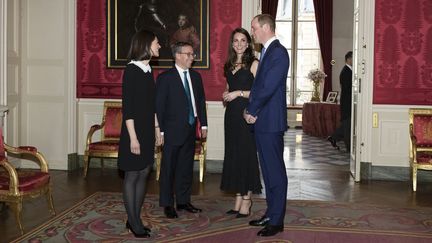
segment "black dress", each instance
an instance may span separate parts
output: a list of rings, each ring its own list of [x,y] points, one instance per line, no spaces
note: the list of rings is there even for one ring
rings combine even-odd
[[[261,193],[262,185],[261,187],[256,147],[254,136],[250,127],[243,118],[243,111],[248,104],[248,98],[239,97],[227,103],[224,120],[225,128],[225,153],[223,167],[221,186],[222,190],[231,192],[240,193],[244,196],[249,191],[256,193]],[[230,72],[226,74],[227,80],[229,87],[229,92],[239,90],[250,91],[254,78],[252,73],[247,69],[240,69],[234,75]]]
[[[125,171],[136,171],[144,169],[148,166],[153,164],[154,160],[155,127],[154,123],[155,109],[155,85],[153,76],[151,72],[144,73],[142,69],[133,64],[128,64],[125,69],[123,76],[122,93],[122,106],[123,118],[119,145],[118,164],[118,169]],[[133,119],[137,138],[140,144],[140,155],[136,155],[131,153],[129,133],[125,121],[129,119]]]

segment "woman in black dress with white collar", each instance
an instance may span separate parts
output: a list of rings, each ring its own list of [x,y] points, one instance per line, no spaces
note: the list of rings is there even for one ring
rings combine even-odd
[[[150,237],[151,230],[147,227],[145,227],[141,219],[141,209],[144,201],[147,178],[154,162],[154,144],[159,144],[161,140],[158,123],[155,114],[155,85],[154,80],[149,63],[152,56],[159,57],[159,50],[161,47],[155,34],[149,31],[143,31],[136,32],[132,39],[128,57],[130,61],[126,67],[123,74],[122,95],[122,107],[123,117],[121,133],[119,145],[118,168],[125,172],[123,191],[123,198],[128,218],[125,226],[138,238],[145,238]]]

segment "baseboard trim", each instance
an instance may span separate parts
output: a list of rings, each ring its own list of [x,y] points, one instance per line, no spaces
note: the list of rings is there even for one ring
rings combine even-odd
[[[83,167],[83,160],[84,156],[75,153],[73,154],[69,154],[68,157],[68,171],[80,169],[84,168]],[[206,172],[209,173],[222,173],[222,171],[223,161],[219,160],[206,160]],[[117,168],[117,159],[104,159],[104,168],[108,168],[113,169]],[[90,169],[91,168],[101,168],[101,159],[99,158],[92,158],[89,164]],[[199,161],[195,161],[194,164],[194,171],[199,171]],[[155,167],[155,163],[154,165],[154,169]]]
[[[361,162],[361,180],[373,180],[396,181],[411,181],[411,168],[409,167],[376,166],[369,162]],[[68,155],[68,169],[69,171],[83,168],[83,155],[79,155],[75,153]],[[206,160],[206,173],[222,173],[223,164],[223,160]],[[422,170],[418,170],[418,181],[423,181],[432,182],[432,173]],[[104,159],[104,167],[113,169],[117,168],[117,159]],[[90,164],[89,163],[90,168],[101,168],[101,158],[92,158]],[[199,171],[199,161],[194,161],[194,171]],[[154,166],[155,169],[155,163]]]
[[[383,166],[375,166],[368,162],[361,162],[361,180],[373,180],[396,181],[411,181],[411,167]],[[432,173],[424,170],[418,170],[417,179],[419,181],[423,181],[432,182]]]

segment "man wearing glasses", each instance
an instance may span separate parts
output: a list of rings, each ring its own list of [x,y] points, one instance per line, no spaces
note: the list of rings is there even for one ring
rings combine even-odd
[[[177,210],[185,210],[191,213],[197,213],[203,211],[191,205],[191,191],[193,175],[193,167],[196,133],[195,134],[197,121],[201,124],[201,130],[202,138],[206,138],[207,134],[207,121],[204,88],[203,89],[202,79],[199,73],[191,69],[195,56],[192,45],[186,42],[177,42],[172,47],[172,52],[175,62],[175,66],[159,75],[156,82],[156,111],[163,140],[163,150],[160,177],[160,206],[164,208],[165,215],[169,218],[177,218],[178,216],[173,204],[175,200]]]

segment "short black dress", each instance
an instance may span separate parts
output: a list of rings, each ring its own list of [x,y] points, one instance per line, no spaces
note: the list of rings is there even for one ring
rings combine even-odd
[[[222,179],[220,188],[225,191],[244,194],[251,190],[254,194],[261,193],[262,188],[260,178],[256,147],[254,135],[251,131],[251,127],[246,122],[243,117],[243,112],[248,104],[248,98],[238,97],[232,101],[227,103],[224,120],[225,130],[225,152],[223,166]],[[239,90],[250,91],[254,78],[253,74],[247,69],[239,69],[234,75],[229,71],[226,75],[229,88],[229,92]]]
[[[155,126],[154,122],[155,110],[155,84],[153,76],[151,72],[146,73],[140,68],[134,64],[128,64],[125,69],[123,76],[122,93],[122,106],[123,118],[119,145],[118,164],[118,169],[125,171],[135,171],[142,170],[154,163]],[[129,133],[125,121],[133,118],[135,130],[140,146],[140,155],[136,155],[131,153]]]

